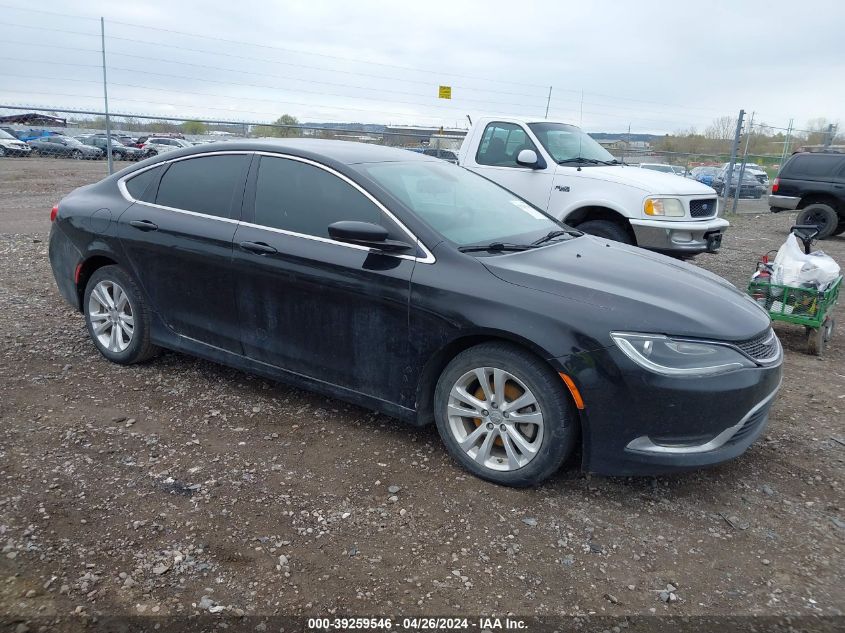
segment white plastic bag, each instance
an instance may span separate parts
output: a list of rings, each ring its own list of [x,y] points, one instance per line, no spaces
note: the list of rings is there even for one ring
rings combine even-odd
[[[805,254],[799,243],[798,239],[794,234],[790,234],[779,250],[774,261],[772,281],[776,284],[803,287],[810,286],[822,289],[839,277],[840,267],[835,260],[821,251],[815,251],[809,254]]]

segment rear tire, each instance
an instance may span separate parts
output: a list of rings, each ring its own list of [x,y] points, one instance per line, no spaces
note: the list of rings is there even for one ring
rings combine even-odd
[[[578,419],[561,379],[544,361],[514,345],[506,343],[485,343],[464,351],[450,362],[439,378],[434,395],[435,418],[438,431],[450,455],[467,470],[480,478],[502,485],[521,487],[536,485],[556,472],[573,451],[578,433]],[[512,406],[518,401],[524,402],[523,406]],[[482,386],[482,377],[487,387]]]
[[[796,220],[796,224],[801,225],[814,225],[818,227],[819,231],[817,239],[823,239],[834,234],[839,224],[839,219],[836,210],[830,205],[823,203],[812,203],[802,209],[798,215]]]
[[[577,229],[592,235],[612,240],[626,244],[633,244],[633,241],[627,231],[617,223],[606,220],[591,220],[578,224]]]
[[[100,353],[109,360],[116,363],[126,365],[144,362],[157,354],[158,348],[150,342],[150,312],[136,283],[123,269],[114,264],[97,269],[88,280],[83,297],[83,308],[89,335]]]

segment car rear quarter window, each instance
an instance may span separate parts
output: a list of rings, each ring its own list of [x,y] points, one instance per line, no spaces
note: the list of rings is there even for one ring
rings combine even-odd
[[[232,217],[231,210],[237,184],[241,181],[242,175],[248,159],[247,155],[228,155],[207,156],[176,161],[170,164],[161,179],[155,201],[158,205],[220,217]]]
[[[157,166],[128,179],[125,183],[126,188],[130,196],[134,199],[149,202],[154,198],[154,191],[152,191],[150,185],[156,181],[161,171],[161,166]]]
[[[787,165],[785,175],[790,178],[799,178],[822,179],[831,177],[834,173],[845,161],[845,157],[833,155],[814,154],[800,154],[793,157]]]
[[[382,224],[382,211],[369,199],[354,187],[337,176],[321,168],[295,160],[261,156],[256,182],[254,224],[319,237],[328,237],[328,226],[336,221],[351,220]]]

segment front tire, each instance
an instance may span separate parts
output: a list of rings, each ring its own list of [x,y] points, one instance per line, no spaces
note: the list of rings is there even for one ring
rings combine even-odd
[[[82,152],[79,150],[73,150],[71,153],[71,158],[75,160],[80,160],[84,157],[83,156]]]
[[[604,238],[627,244],[634,244],[626,229],[617,223],[606,220],[591,220],[582,223],[577,226],[578,230],[595,236]]]
[[[814,225],[818,227],[819,233],[816,239],[823,239],[832,235],[837,229],[839,223],[839,219],[836,210],[830,205],[822,203],[812,203],[802,209],[798,215],[796,220],[796,224],[801,225]]]
[[[536,485],[553,474],[573,451],[577,434],[577,418],[561,379],[545,362],[516,346],[505,343],[486,343],[466,350],[454,358],[442,373],[435,389],[434,405],[437,429],[450,455],[466,469],[478,477],[498,484],[517,487]]]
[[[104,357],[113,362],[126,365],[143,362],[154,356],[159,349],[150,342],[150,321],[149,310],[137,285],[126,272],[118,266],[112,265],[97,269],[88,280],[83,299],[84,312],[89,334],[96,347]]]

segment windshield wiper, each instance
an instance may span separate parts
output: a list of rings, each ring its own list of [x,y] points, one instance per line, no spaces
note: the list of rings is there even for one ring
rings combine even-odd
[[[617,164],[617,161],[603,161],[595,159],[583,157],[574,157],[572,158],[564,159],[556,162],[557,164],[576,163],[583,163],[601,165],[610,165]]]
[[[500,242],[494,242],[484,245],[471,245],[459,247],[458,250],[463,253],[488,251],[495,252],[513,252],[529,250],[535,247],[533,244],[520,244]]]
[[[532,245],[537,246],[544,244],[560,237],[566,236],[577,237],[581,235],[580,232],[572,230],[553,230],[544,236],[532,242]]]

